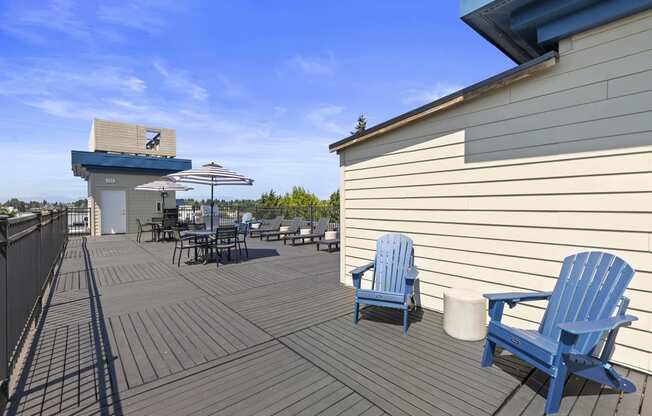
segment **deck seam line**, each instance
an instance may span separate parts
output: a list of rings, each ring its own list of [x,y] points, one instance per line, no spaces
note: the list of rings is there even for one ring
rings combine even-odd
[[[324,336],[324,335],[314,331],[314,328],[308,328],[309,331],[305,331],[305,336],[312,340],[314,342],[306,341],[304,338],[304,342],[314,346],[319,349],[326,355],[337,361],[359,375],[365,377],[365,375],[359,371],[347,365],[346,361],[339,359],[324,349],[329,347],[324,345],[319,338]],[[360,367],[372,373],[391,384],[393,384],[385,375],[380,374],[369,368],[365,364],[359,363]],[[451,413],[428,400],[422,398],[422,401],[439,410],[446,415],[451,415]],[[426,414],[431,414],[428,410],[423,408],[415,403],[412,403],[413,406]],[[394,384],[394,386],[406,393],[414,395],[412,392],[401,386]],[[363,397],[368,400],[366,396],[359,392],[356,388],[352,387],[347,384],[348,387],[355,391]],[[320,348],[315,346],[315,343],[325,348]],[[392,414],[379,406],[377,406],[382,410]],[[342,357],[351,360],[353,360],[347,357]]]
[[[306,328],[296,330],[278,337],[270,333],[239,313],[224,302],[220,301],[217,297],[190,280],[179,271],[176,273],[182,278],[190,283],[204,293],[218,301],[228,309],[268,335],[298,356],[325,373],[342,384],[350,388],[354,392],[369,402],[373,404],[367,397],[348,385],[332,374],[285,343],[281,338],[291,335],[305,329],[312,327],[316,325],[311,325]],[[341,318],[341,317],[352,314],[350,312],[341,314],[326,321],[320,322],[320,324],[326,322]],[[139,245],[140,248],[152,256],[155,256],[149,250]],[[385,413],[389,413],[383,407],[374,404],[377,407]],[[305,275],[291,280],[295,280],[307,276]],[[276,285],[280,283],[272,283],[266,286]]]
[[[239,316],[249,323],[255,327],[268,335],[274,339],[277,338],[245,317],[240,314],[228,305],[221,301],[214,295],[210,293],[204,289],[200,286],[193,282],[185,276],[179,271],[176,271],[176,274],[183,279],[191,284],[198,289],[219,302],[232,312]],[[150,256],[154,256],[154,254],[142,246],[138,245],[143,251],[147,252]]]

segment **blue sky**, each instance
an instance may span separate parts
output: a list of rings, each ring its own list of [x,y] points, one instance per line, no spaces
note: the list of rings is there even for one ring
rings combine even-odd
[[[70,149],[85,150],[92,117],[144,123],[177,129],[177,157],[191,158],[195,167],[211,160],[256,179],[253,187],[224,189],[222,197],[256,197],[269,188],[283,192],[299,184],[325,198],[338,187],[338,158],[327,151],[328,144],[347,136],[362,111],[372,125],[515,65],[458,18],[458,0],[415,0],[410,2],[377,0],[341,1],[234,1],[186,2],[145,0],[108,2],[59,0],[49,1],[0,1],[0,6],[0,159],[0,200],[16,197],[55,200],[68,200],[86,196],[86,183],[70,171]],[[206,197],[205,189],[197,189],[184,195]]]

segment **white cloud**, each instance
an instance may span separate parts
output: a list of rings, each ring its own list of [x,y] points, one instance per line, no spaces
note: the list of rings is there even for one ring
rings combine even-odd
[[[205,100],[208,96],[207,90],[191,80],[190,75],[186,72],[169,69],[161,60],[153,62],[153,65],[158,73],[163,76],[166,85],[171,89],[186,95],[196,100]]]
[[[270,136],[270,127],[264,122],[241,121],[224,114],[171,105],[168,101],[160,101],[153,99],[145,99],[135,102],[117,98],[102,100],[84,100],[53,98],[36,98],[25,102],[25,103],[49,115],[74,120],[90,120],[94,117],[113,120],[141,123],[194,131],[198,133],[197,140],[208,141],[223,137],[244,142],[250,140],[264,140]]]
[[[316,56],[312,57],[308,57],[298,54],[289,60],[288,63],[291,67],[308,75],[318,76],[329,75],[334,72],[336,65],[334,56],[330,53],[329,53],[321,57]]]
[[[129,1],[121,1],[102,4],[98,10],[97,16],[100,21],[115,26],[119,26],[144,32],[150,34],[156,34],[161,32],[167,25],[167,20],[164,12],[172,10],[178,13],[180,8],[181,2],[154,0],[133,0]]]
[[[97,16],[99,20],[112,25],[125,27],[152,34],[160,32],[165,25],[165,20],[155,11],[147,7],[149,2],[137,1],[130,1],[128,2],[101,5],[98,11]]]
[[[346,134],[347,129],[337,123],[336,118],[344,112],[344,107],[335,105],[325,105],[309,111],[306,115],[306,119],[312,123],[317,128],[325,132],[339,135]]]
[[[450,94],[463,88],[457,84],[437,83],[433,87],[418,89],[411,89],[405,92],[403,103],[410,105],[420,105],[428,103]]]
[[[47,37],[37,31],[44,29],[64,33],[79,40],[86,41],[91,41],[91,32],[89,26],[76,16],[74,2],[70,0],[52,0],[48,2],[31,8],[26,8],[20,3],[15,3],[13,8],[6,12],[0,22],[0,28],[5,31],[25,40],[32,42],[43,42],[47,40]]]
[[[46,96],[69,95],[76,92],[103,90],[131,94],[143,93],[148,87],[144,81],[123,68],[98,65],[97,67],[72,69],[59,67],[53,62],[44,60],[33,62],[24,62],[14,65],[0,65],[0,95],[9,96],[13,95],[22,96]]]
[[[33,43],[48,43],[51,38],[48,33],[53,31],[66,34],[72,38],[87,44],[95,45],[97,39],[113,42],[125,42],[130,38],[113,29],[129,29],[153,35],[160,33],[167,27],[171,13],[178,14],[185,7],[182,2],[158,0],[104,1],[96,9],[84,3],[71,0],[50,0],[41,2],[14,2],[0,15],[0,29],[21,40]]]
[[[322,132],[309,128],[303,131],[293,128],[286,130],[264,120],[266,115],[260,114],[244,118],[221,113],[195,110],[186,107],[178,108],[152,100],[145,104],[136,103],[119,99],[114,99],[92,103],[67,100],[43,99],[29,104],[49,115],[72,120],[87,121],[94,117],[171,127],[177,129],[177,151],[179,157],[192,159],[195,166],[211,161],[215,161],[255,179],[255,187],[243,189],[229,188],[225,195],[236,197],[257,197],[262,192],[273,188],[280,192],[288,191],[293,185],[303,185],[325,199],[337,186],[338,165],[336,157],[328,153],[327,146],[332,140],[331,132],[340,133],[338,125],[328,119],[342,113],[341,107],[325,106],[311,112],[312,119],[321,124]],[[186,195],[206,198],[206,190],[200,187]],[[60,166],[55,169],[66,169],[68,166]]]
[[[338,165],[336,157],[328,153],[327,146],[334,134],[339,135],[347,132],[337,121],[345,113],[342,106],[325,105],[303,114],[293,114],[293,110],[280,106],[247,111],[222,105],[218,98],[227,96],[226,92],[209,96],[204,88],[194,83],[188,73],[161,64],[157,70],[160,76],[149,77],[146,84],[140,75],[142,67],[131,67],[132,62],[106,58],[71,66],[42,59],[8,63],[0,61],[0,99],[32,107],[27,113],[35,121],[58,126],[53,130],[68,129],[59,142],[62,149],[84,149],[87,136],[86,124],[94,117],[173,128],[177,130],[177,156],[192,159],[195,166],[213,160],[257,179],[253,188],[228,189],[227,194],[236,197],[256,197],[270,188],[283,192],[295,185],[303,185],[324,198],[337,188]],[[31,194],[41,194],[48,199],[60,199],[60,194],[75,198],[85,193],[83,181],[71,175],[67,150],[53,158],[38,162],[44,176],[56,178],[61,189],[49,190],[36,185],[29,187]],[[23,141],[33,143],[32,133],[14,123],[5,148],[8,153],[21,152],[20,160],[36,163],[32,155],[18,146]],[[204,100],[179,100],[176,94],[163,94],[164,87],[173,89]],[[7,165],[0,164],[0,175],[10,174]],[[204,188],[194,191],[197,197],[206,197]],[[19,195],[17,187],[0,192]],[[310,122],[311,126],[296,121],[302,118]],[[196,91],[185,80],[201,89]],[[69,126],[79,126],[73,133]],[[22,184],[32,184],[27,178]],[[224,79],[215,80],[225,85]]]

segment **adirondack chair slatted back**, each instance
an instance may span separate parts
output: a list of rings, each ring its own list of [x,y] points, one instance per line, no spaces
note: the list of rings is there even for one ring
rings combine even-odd
[[[407,271],[412,264],[413,260],[413,243],[411,239],[401,234],[386,234],[377,240],[374,273],[372,286],[374,291],[380,291],[396,293],[403,293],[405,286],[405,278]]]
[[[557,340],[560,335],[559,323],[575,321],[590,321],[608,318],[614,315],[625,291],[634,274],[634,270],[622,259],[614,255],[602,252],[584,252],[564,258],[560,274],[539,329],[541,334]],[[600,334],[582,335],[576,344],[580,353],[586,354],[592,352],[600,338]]]

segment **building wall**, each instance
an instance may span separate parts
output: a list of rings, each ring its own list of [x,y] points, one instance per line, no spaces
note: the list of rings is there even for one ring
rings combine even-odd
[[[583,250],[604,250],[620,255],[638,270],[626,294],[631,298],[630,311],[641,319],[620,332],[614,361],[649,372],[652,366],[652,12],[645,12],[561,41],[559,64],[539,75],[342,151],[341,156],[342,222],[342,281],[351,284],[350,270],[373,259],[376,238],[387,232],[403,232],[415,241],[415,263],[420,270],[419,290],[422,306],[441,311],[443,291],[449,287],[462,287],[484,292],[552,290],[564,256]],[[539,302],[506,310],[506,321],[515,326],[535,328],[541,319],[546,304]]]
[[[142,191],[135,191],[134,188],[139,185],[159,179],[159,176],[151,175],[119,174],[113,173],[98,173],[89,174],[89,191],[94,203],[95,220],[94,235],[101,235],[101,221],[102,207],[101,190],[126,190],[127,224],[127,233],[133,233],[137,232],[137,219],[146,222],[150,221],[152,217],[159,217],[163,214],[155,211],[157,202],[162,200],[160,194],[156,192]],[[175,207],[176,192],[169,192],[166,198],[166,207],[170,208]],[[108,182],[115,182],[107,184],[107,178],[112,178]]]
[[[172,157],[176,156],[176,131],[172,129],[103,120],[94,118],[89,138],[89,151],[104,151],[134,154],[159,156]],[[145,145],[146,143],[145,134],[147,129],[153,129],[161,132],[160,145],[158,149],[146,149]]]

